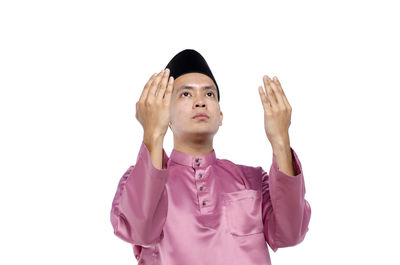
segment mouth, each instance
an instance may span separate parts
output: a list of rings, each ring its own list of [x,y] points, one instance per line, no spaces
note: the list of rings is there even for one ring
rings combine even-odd
[[[199,114],[193,117],[195,119],[208,119],[209,117],[205,114]]]

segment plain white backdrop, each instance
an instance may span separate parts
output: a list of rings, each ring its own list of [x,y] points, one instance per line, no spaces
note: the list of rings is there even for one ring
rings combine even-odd
[[[260,166],[269,171],[272,160],[272,149],[264,131],[263,110],[257,88],[262,82],[262,75],[278,76],[293,110],[289,133],[292,148],[296,151],[302,164],[306,186],[306,197],[313,210],[305,241],[294,247],[282,248],[275,253],[270,250],[272,265],[313,264],[400,264],[398,253],[400,231],[399,202],[398,135],[400,51],[398,7],[396,1],[197,1],[13,1],[0,1],[0,162],[0,222],[1,264],[137,264],[131,245],[114,236],[109,214],[118,182],[127,168],[135,163],[143,135],[143,129],[135,117],[135,105],[150,74],[161,71],[175,54],[186,48],[196,49],[205,57],[219,85],[224,121],[214,139],[214,147],[217,157],[252,166]],[[172,133],[169,129],[164,142],[164,149],[169,155],[173,147]]]

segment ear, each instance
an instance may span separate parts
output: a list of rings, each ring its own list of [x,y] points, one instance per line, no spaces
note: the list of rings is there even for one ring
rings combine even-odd
[[[223,113],[221,110],[220,115],[220,121],[219,125],[221,126],[222,125],[223,117]]]

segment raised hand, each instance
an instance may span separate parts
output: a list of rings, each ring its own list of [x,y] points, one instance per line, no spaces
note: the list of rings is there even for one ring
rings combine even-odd
[[[264,110],[264,124],[266,135],[272,146],[272,147],[277,146],[284,144],[289,144],[289,136],[288,131],[291,121],[291,115],[292,109],[287,99],[281,86],[280,82],[275,76],[273,80],[266,75],[262,77],[264,84],[266,92],[265,94],[261,85],[258,89],[259,91],[260,97]]]
[[[158,137],[164,137],[167,131],[170,118],[170,106],[174,80],[172,76],[169,79],[169,69],[167,68],[157,74],[153,74],[145,85],[140,98],[136,105],[136,117],[143,127],[145,136]]]

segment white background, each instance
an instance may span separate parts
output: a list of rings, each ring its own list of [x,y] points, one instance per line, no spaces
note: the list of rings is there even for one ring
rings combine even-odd
[[[135,104],[151,74],[161,71],[175,54],[186,48],[196,49],[205,57],[219,85],[224,121],[213,141],[217,157],[252,166],[260,166],[269,171],[272,160],[272,149],[264,131],[263,110],[257,88],[262,84],[262,75],[278,76],[293,110],[289,133],[292,147],[297,153],[302,164],[306,185],[306,198],[313,209],[309,229],[304,241],[297,246],[270,251],[272,264],[398,264],[399,212],[398,126],[399,120],[399,9],[394,1],[200,1],[10,1],[0,1],[0,155],[0,215],[1,264],[137,264],[131,246],[114,235],[109,216],[112,201],[119,179],[128,167],[135,163],[143,135],[142,127],[135,118]],[[169,129],[164,142],[165,149],[169,155],[173,146],[172,133]]]

